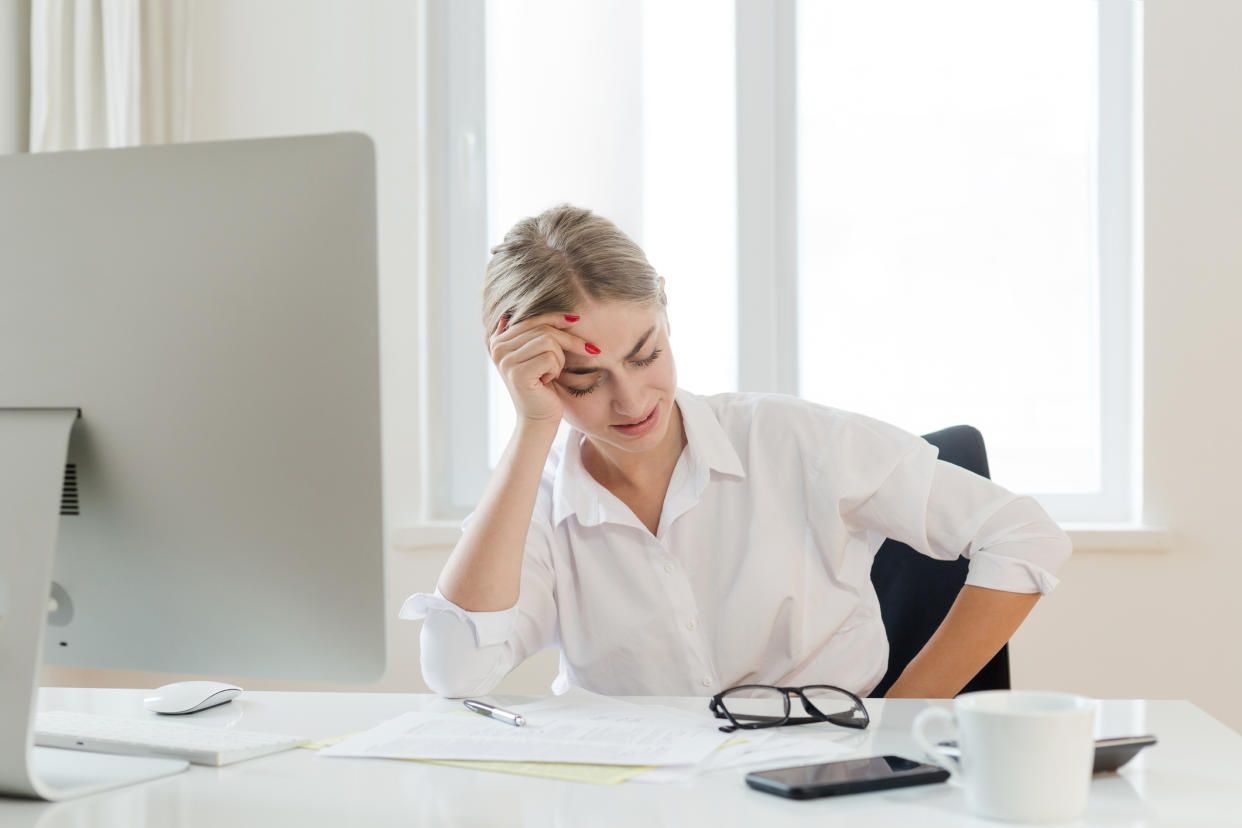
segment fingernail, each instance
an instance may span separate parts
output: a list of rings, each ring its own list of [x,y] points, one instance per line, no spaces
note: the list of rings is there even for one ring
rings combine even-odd
[[[585,349],[589,355],[590,354],[595,355],[601,353],[600,349],[592,343],[588,342],[585,345]]]
[[[576,315],[565,314],[564,319],[568,322],[573,323],[579,321],[580,316]]]

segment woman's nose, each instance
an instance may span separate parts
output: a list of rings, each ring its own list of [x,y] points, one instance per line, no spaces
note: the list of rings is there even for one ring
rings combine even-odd
[[[648,412],[643,410],[644,404],[641,391],[641,384],[634,379],[621,379],[614,383],[613,406],[615,411],[620,415],[626,417],[641,417]]]

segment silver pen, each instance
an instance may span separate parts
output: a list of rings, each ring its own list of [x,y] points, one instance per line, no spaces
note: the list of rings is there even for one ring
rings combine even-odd
[[[525,725],[525,719],[520,715],[476,700],[466,699],[463,703],[469,710],[516,727],[521,727]]]

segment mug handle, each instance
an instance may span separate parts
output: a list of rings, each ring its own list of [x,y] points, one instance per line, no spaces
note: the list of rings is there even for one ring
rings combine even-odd
[[[931,725],[938,722],[947,722],[956,729],[956,718],[950,711],[939,707],[929,707],[919,712],[912,724],[912,736],[927,756],[930,761],[948,771],[954,777],[959,777],[961,769],[959,759],[946,753],[940,746],[933,742],[926,732]]]

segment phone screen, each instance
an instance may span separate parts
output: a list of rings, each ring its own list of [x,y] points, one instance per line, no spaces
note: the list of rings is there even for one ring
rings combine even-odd
[[[796,798],[805,798],[867,791],[944,781],[950,776],[944,769],[896,756],[888,755],[762,771],[748,774],[746,780],[748,785],[763,791]]]

